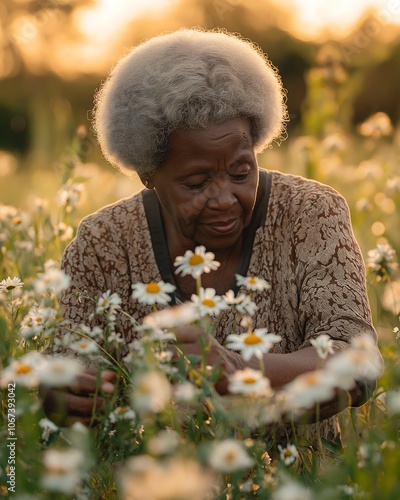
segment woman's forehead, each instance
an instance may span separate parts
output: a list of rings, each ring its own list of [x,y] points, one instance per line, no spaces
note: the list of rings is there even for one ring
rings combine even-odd
[[[180,129],[175,131],[170,134],[169,141],[171,151],[176,153],[194,149],[204,150],[227,146],[234,143],[237,146],[252,147],[252,139],[249,119],[237,117],[219,124],[213,124],[207,128],[203,128],[191,130],[184,130]]]

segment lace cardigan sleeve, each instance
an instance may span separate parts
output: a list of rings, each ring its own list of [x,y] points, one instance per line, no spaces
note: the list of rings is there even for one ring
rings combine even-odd
[[[311,340],[323,333],[329,334],[335,343],[335,349],[344,350],[353,336],[369,332],[376,340],[376,333],[372,324],[366,289],[364,265],[360,250],[352,231],[348,207],[343,197],[330,188],[319,186],[307,195],[302,205],[302,210],[296,215],[295,228],[293,232],[297,263],[297,286],[300,291],[299,304],[299,317],[300,327],[304,334],[302,347],[309,346]]]
[[[64,271],[70,278],[70,285],[61,297],[61,304],[65,320],[72,325],[90,324],[89,318],[96,308],[96,302],[101,293],[107,290],[107,285],[106,280],[99,257],[94,244],[92,233],[95,229],[89,221],[83,220],[79,227],[76,238],[71,242],[65,251],[62,259],[61,266]]]

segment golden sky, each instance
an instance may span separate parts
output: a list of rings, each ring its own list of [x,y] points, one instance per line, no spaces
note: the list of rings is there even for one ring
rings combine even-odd
[[[327,2],[319,0],[281,0],[279,3],[293,6],[297,21],[296,25],[299,32],[309,36],[316,36],[322,33],[327,27],[334,31],[344,34],[350,29],[364,11],[368,8],[374,7],[377,11],[378,16],[385,22],[400,23],[400,0],[336,0],[332,2]],[[177,0],[133,0],[129,1],[98,0],[96,6],[80,9],[77,13],[77,21],[84,33],[96,39],[96,36],[108,34],[112,37],[116,26],[142,14],[149,13],[161,13],[174,4]],[[247,0],[214,0],[215,7],[222,9],[245,4]]]
[[[57,14],[56,9],[44,8],[33,14],[21,8],[7,11],[6,5],[25,5],[27,0],[18,0],[17,3],[9,2],[0,7],[0,14],[2,18],[3,38],[0,28],[0,49],[4,44],[4,32],[14,46],[31,72],[41,72],[54,71],[67,79],[83,73],[105,74],[128,47],[163,31],[197,24],[201,26],[203,21],[198,6],[202,5],[200,0],[127,0],[97,0],[90,6],[78,2],[68,19]],[[275,3],[280,13],[275,19],[280,28],[289,30],[295,35],[306,40],[311,40],[319,37],[340,38],[347,34],[367,8],[375,8],[373,22],[367,28],[371,31],[366,35],[373,38],[385,30],[386,25],[398,23],[400,28],[400,0],[336,0],[329,2],[318,0],[207,0],[207,15],[212,15],[220,27],[224,27],[225,14],[240,6],[247,6],[251,13],[248,21],[261,29],[271,15],[270,3]],[[13,61],[12,51],[5,51],[0,60],[0,77],[10,76],[19,69]]]

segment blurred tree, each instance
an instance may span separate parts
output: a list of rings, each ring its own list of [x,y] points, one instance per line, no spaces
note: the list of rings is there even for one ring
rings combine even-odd
[[[0,137],[0,149],[11,149],[24,153],[29,143],[33,164],[45,164],[56,151],[60,141],[65,137],[65,125],[70,118],[71,106],[67,99],[62,96],[64,90],[56,77],[49,76],[56,61],[52,61],[50,49],[62,32],[65,36],[78,37],[72,21],[74,9],[83,4],[93,4],[95,0],[3,0],[0,10],[0,124],[3,132]]]
[[[400,40],[397,44],[392,46],[391,49],[384,60],[365,70],[359,92],[355,97],[353,120],[357,123],[361,122],[374,113],[380,111],[387,113],[396,124],[400,119]]]
[[[0,9],[0,149],[14,149],[24,155],[29,148],[29,165],[47,166],[63,153],[76,126],[82,122],[88,124],[87,113],[92,107],[93,93],[112,63],[107,61],[114,60],[125,54],[128,47],[154,35],[184,27],[220,28],[236,32],[260,45],[280,72],[284,86],[288,90],[289,126],[291,135],[295,129],[305,124],[307,132],[319,134],[318,122],[323,123],[327,113],[347,126],[352,119],[358,122],[374,111],[385,110],[395,121],[399,116],[400,53],[397,28],[391,28],[389,23],[377,25],[376,17],[367,17],[346,40],[335,41],[344,61],[348,76],[346,84],[337,86],[329,84],[318,89],[316,74],[310,71],[314,66],[322,40],[305,41],[296,37],[296,21],[291,4],[274,0],[175,0],[166,11],[150,12],[130,21],[126,20],[115,26],[115,36],[111,42],[100,34],[98,43],[99,53],[90,51],[95,42],[85,39],[75,16],[77,9],[95,4],[96,0],[3,0]],[[315,78],[306,103],[306,78]],[[303,122],[302,114],[306,108],[314,110]],[[329,69],[327,65],[317,62],[320,71]],[[333,98],[325,99],[323,92],[333,92]],[[395,34],[387,38],[391,29]]]

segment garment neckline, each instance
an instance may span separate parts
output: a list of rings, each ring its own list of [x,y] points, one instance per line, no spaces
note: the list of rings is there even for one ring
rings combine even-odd
[[[159,201],[155,190],[144,190],[142,193],[142,198],[152,243],[153,251],[159,272],[163,281],[169,283],[173,283],[173,278],[171,273],[168,246],[161,214]],[[255,236],[257,229],[263,226],[266,220],[272,181],[272,173],[264,170],[259,170],[259,182],[255,205],[252,218],[249,225],[245,229],[243,233],[243,247],[240,262],[236,273],[247,277],[250,262],[253,251],[253,247]],[[177,289],[171,296],[173,303],[182,302],[184,301]],[[231,287],[236,297],[240,287],[234,282]]]

